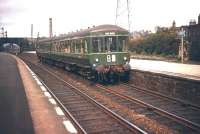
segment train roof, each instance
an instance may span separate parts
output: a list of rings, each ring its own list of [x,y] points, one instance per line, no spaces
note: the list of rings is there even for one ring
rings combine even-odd
[[[78,37],[87,36],[93,33],[104,32],[116,32],[127,33],[128,35],[128,31],[125,29],[116,25],[113,25],[107,24],[105,25],[101,25],[86,29],[81,30],[76,32],[72,32],[61,36],[53,37],[52,36],[51,40],[59,40],[63,39],[68,38]],[[46,38],[41,40],[39,41],[46,41],[50,40],[50,38]]]

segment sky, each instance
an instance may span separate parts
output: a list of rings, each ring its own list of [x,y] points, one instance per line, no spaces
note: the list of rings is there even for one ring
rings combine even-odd
[[[48,36],[49,30],[49,18],[51,17],[53,20],[53,34],[57,35],[67,33],[73,31],[103,24],[115,24],[116,14],[117,0],[0,0],[0,27],[4,27],[5,31],[6,29],[9,37],[31,37],[31,24],[33,24],[33,34],[36,38],[39,31],[40,36]],[[163,26],[167,27],[171,26],[174,19],[176,22],[177,26],[187,25],[191,19],[197,19],[200,12],[200,0],[129,0],[130,13],[131,31],[148,30],[154,31],[156,26]],[[119,9],[119,16],[116,23],[127,29],[128,27],[128,22],[126,8],[126,0],[120,0]]]

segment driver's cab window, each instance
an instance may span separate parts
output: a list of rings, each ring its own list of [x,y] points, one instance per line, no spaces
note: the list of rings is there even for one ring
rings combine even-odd
[[[105,43],[106,42],[105,48],[106,52],[113,52],[117,51],[116,41],[116,37],[106,37],[105,41],[106,39]]]
[[[102,52],[103,50],[102,51],[103,46],[102,45],[103,43],[101,38],[95,37],[97,38],[93,38],[92,40],[93,52]]]
[[[126,48],[127,50],[126,45],[126,37],[118,37],[118,48],[120,52],[125,51],[127,51]]]

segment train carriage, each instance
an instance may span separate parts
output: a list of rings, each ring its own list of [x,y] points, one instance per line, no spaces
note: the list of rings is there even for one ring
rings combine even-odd
[[[65,68],[66,70],[76,72],[89,79],[94,79],[101,82],[111,82],[121,80],[128,80],[129,78],[130,67],[129,64],[130,57],[127,49],[128,49],[127,43],[128,39],[128,31],[122,28],[115,25],[101,25],[95,27],[82,30],[68,34],[63,36],[43,39],[38,39],[37,43],[37,47],[36,51],[39,59],[43,62],[47,62],[47,63],[56,65],[57,66]]]

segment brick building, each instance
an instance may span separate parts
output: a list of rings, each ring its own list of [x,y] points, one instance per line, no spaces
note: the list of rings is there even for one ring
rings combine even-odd
[[[190,21],[190,22],[189,26],[182,26],[182,27],[184,30],[186,34],[186,35],[185,39],[187,43],[186,46],[188,54],[189,61],[190,60],[196,60],[200,61],[200,13],[198,17],[198,21],[197,24],[195,20]]]

